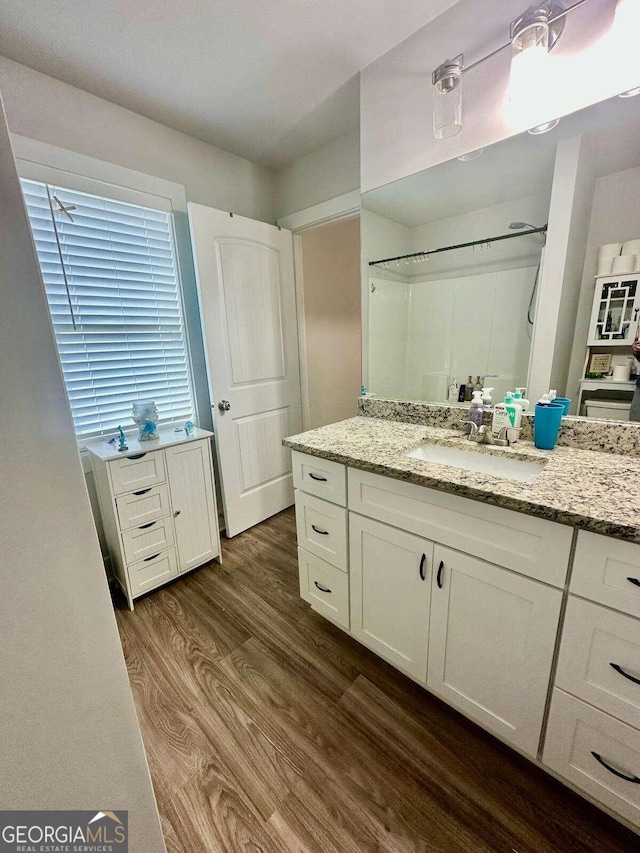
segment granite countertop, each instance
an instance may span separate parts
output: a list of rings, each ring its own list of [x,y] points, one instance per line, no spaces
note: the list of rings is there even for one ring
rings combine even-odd
[[[286,447],[364,470],[466,497],[602,534],[640,543],[640,458],[568,447],[557,447],[552,451],[537,450],[531,442],[522,441],[510,448],[472,444],[457,430],[405,423],[368,417],[357,417],[286,438],[283,443]],[[426,443],[460,448],[469,452],[514,457],[530,461],[546,461],[543,470],[533,483],[524,483],[492,475],[405,457],[406,452]]]

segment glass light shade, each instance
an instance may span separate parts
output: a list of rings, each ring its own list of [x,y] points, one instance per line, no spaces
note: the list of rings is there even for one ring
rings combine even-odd
[[[450,138],[460,132],[462,128],[462,57],[458,57],[454,60],[448,60],[436,69],[433,76],[433,134],[436,139]]]
[[[544,23],[537,23],[526,28],[514,36],[512,43],[512,55],[509,88],[509,99],[513,102],[517,102],[525,107],[529,104],[534,108],[538,105],[542,106],[541,100],[544,96],[548,77],[549,49],[549,25]]]

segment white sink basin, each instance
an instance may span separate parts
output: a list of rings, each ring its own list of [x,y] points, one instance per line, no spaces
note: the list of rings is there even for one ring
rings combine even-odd
[[[521,482],[530,483],[534,482],[546,465],[546,461],[535,462],[525,461],[521,459],[478,452],[472,449],[466,450],[432,444],[424,444],[406,453],[407,457],[422,461],[444,465]]]

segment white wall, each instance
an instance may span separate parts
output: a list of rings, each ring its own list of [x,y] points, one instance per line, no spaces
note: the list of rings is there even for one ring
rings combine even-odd
[[[353,130],[279,170],[275,176],[276,215],[278,219],[359,188],[360,184],[360,138],[358,130]]]
[[[184,185],[188,200],[265,221],[274,222],[274,172],[158,123],[0,56],[0,79],[10,131],[86,155]]]
[[[3,747],[0,798],[3,808],[26,809],[129,809],[130,849],[158,853],[164,850],[160,826],[82,472],[47,306],[11,150],[7,127],[0,107],[0,232],[3,236],[0,276],[3,309],[0,313],[0,361],[2,365],[0,535],[2,543],[0,622],[3,685],[0,695],[0,739]]]
[[[520,0],[461,0],[457,4],[366,68],[361,75],[361,185],[363,192],[508,137],[530,127],[597,102],[640,84],[636,50],[620,50],[612,37],[606,38],[612,23],[616,0],[601,0],[583,5],[569,15],[564,33],[551,55],[554,65],[554,86],[540,109],[531,103],[514,119],[505,108],[510,65],[510,52],[507,48],[464,76],[464,106],[463,131],[448,140],[435,140],[432,132],[431,73],[441,62],[462,52],[468,65],[508,41],[510,22],[519,16],[527,5]]]
[[[567,388],[570,394],[577,395],[585,358],[588,329],[594,294],[598,249],[603,244],[640,238],[640,166],[600,177],[596,179],[580,286],[580,291]]]

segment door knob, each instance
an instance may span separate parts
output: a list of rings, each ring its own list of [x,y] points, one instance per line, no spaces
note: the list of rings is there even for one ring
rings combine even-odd
[[[229,411],[231,407],[231,405],[229,401],[225,400],[221,400],[218,404],[218,409],[222,412]]]

